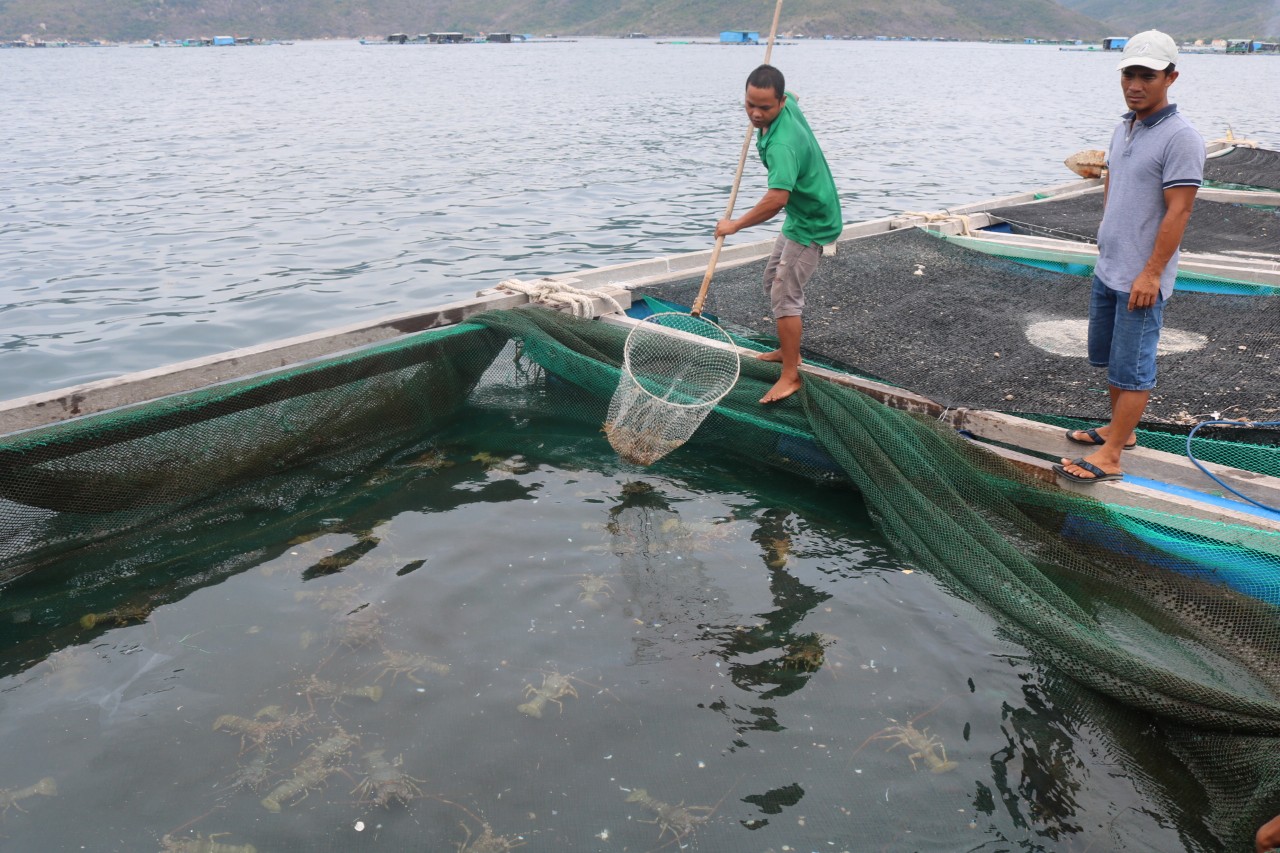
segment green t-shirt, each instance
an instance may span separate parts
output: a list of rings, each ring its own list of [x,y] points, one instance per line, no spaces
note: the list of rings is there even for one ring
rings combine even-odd
[[[824,245],[835,242],[842,231],[843,226],[838,194],[831,172],[815,137],[798,105],[798,97],[788,91],[783,108],[768,130],[757,134],[757,151],[768,172],[768,188],[785,190],[790,193],[782,235],[805,246],[815,242]]]

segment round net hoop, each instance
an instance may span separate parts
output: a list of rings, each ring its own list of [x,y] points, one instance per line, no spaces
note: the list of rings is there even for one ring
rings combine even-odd
[[[604,430],[612,447],[626,460],[641,465],[650,465],[687,441],[720,400],[736,385],[741,365],[736,346],[726,332],[710,320],[678,312],[664,312],[648,316],[631,330],[625,342],[622,375],[610,403]]]

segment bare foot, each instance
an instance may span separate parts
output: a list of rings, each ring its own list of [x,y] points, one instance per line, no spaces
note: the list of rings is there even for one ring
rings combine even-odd
[[[783,361],[781,350],[775,350],[770,352],[758,354],[756,357],[760,360],[771,362],[780,363]]]
[[[790,396],[799,390],[802,384],[801,379],[797,376],[780,378],[764,396],[760,399],[759,403],[766,404],[777,402]]]

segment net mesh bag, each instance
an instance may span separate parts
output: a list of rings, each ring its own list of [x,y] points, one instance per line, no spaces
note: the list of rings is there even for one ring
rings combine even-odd
[[[685,453],[723,453],[858,493],[900,558],[935,577],[956,596],[985,613],[1047,671],[1058,704],[1150,720],[1140,739],[1112,744],[1113,753],[1134,766],[1152,800],[1176,810],[1190,850],[1247,849],[1255,827],[1280,810],[1280,537],[1263,531],[1151,512],[1126,511],[1050,487],[927,418],[885,407],[855,390],[812,378],[791,398],[768,408],[757,401],[778,377],[778,364],[746,358],[738,379],[681,449],[660,464],[680,464]],[[274,540],[302,495],[338,494],[406,442],[421,441],[468,409],[569,418],[599,427],[623,378],[627,329],[537,309],[487,313],[452,329],[427,332],[332,359],[10,436],[1,440],[0,571],[5,612],[29,615],[0,621],[11,668],[56,641],[56,600],[74,590],[80,610],[106,611],[145,590],[175,595],[217,578],[185,579],[183,558],[97,565],[95,554],[123,535],[174,539],[183,550],[216,554],[232,505],[254,519],[245,536]],[[1158,761],[1143,739],[1161,742]]]
[[[610,402],[604,430],[612,447],[627,461],[649,466],[686,442],[735,383],[739,374],[739,359],[731,338],[717,325],[705,319],[677,312],[665,312],[648,316],[628,334],[624,348],[623,374]]]

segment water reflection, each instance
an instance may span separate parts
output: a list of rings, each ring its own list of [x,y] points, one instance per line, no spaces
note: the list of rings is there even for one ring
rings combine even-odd
[[[714,584],[697,554],[708,553],[723,530],[717,523],[691,524],[683,521],[667,496],[648,482],[637,480],[624,484],[616,504],[610,508],[606,527],[614,554],[618,557],[621,579],[625,582],[633,606],[629,613],[645,627],[645,632],[634,637],[634,663],[651,663],[687,655],[689,641],[698,635],[702,625],[733,620],[728,591]]]
[[[1076,753],[1074,734],[1064,718],[1045,702],[1036,685],[1028,684],[1023,691],[1026,704],[1016,707],[1004,702],[1001,711],[1001,731],[1007,743],[991,756],[992,781],[1000,800],[1014,826],[1020,829],[1033,828],[1036,834],[1057,841],[1080,832],[1082,828],[1076,818],[1077,796],[1082,787],[1083,764]],[[979,781],[974,804],[976,811],[990,815],[996,807],[995,795]]]
[[[803,583],[786,570],[792,543],[792,532],[787,525],[794,513],[781,509],[769,509],[760,514],[757,530],[750,537],[761,546],[763,560],[769,575],[769,589],[776,607],[773,611],[757,616],[764,621],[746,630],[735,632],[726,639],[725,653],[735,685],[752,692],[763,685],[775,685],[759,694],[762,700],[786,696],[800,689],[825,663],[825,648],[833,643],[833,639],[816,633],[795,631],[795,627],[820,604],[831,596]],[[771,650],[776,656],[748,663],[742,661]]]

